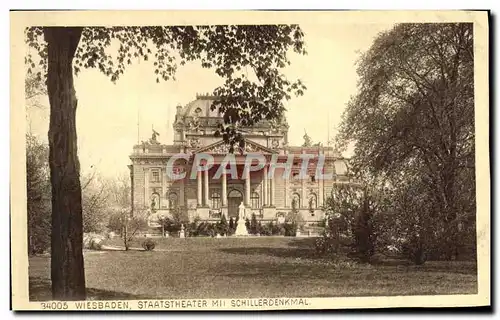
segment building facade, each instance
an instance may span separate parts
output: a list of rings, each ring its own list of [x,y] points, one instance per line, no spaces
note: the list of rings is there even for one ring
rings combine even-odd
[[[172,144],[161,144],[154,131],[150,140],[134,146],[129,167],[132,181],[132,201],[134,210],[142,209],[148,212],[150,224],[154,224],[159,217],[169,217],[175,209],[185,212],[191,221],[196,218],[206,221],[219,221],[223,214],[229,219],[238,215],[238,207],[242,202],[245,206],[245,213],[247,217],[255,214],[258,219],[265,221],[280,221],[292,210],[298,211],[306,222],[313,223],[324,219],[325,214],[321,208],[336,183],[345,183],[347,179],[347,171],[346,160],[332,148],[319,145],[305,147],[288,145],[288,125],[285,120],[278,122],[263,121],[257,125],[244,130],[245,147],[234,152],[235,172],[225,171],[219,178],[216,174],[228,153],[228,148],[221,138],[215,137],[214,133],[222,119],[218,110],[211,111],[212,97],[199,94],[195,100],[184,106],[178,106],[173,124],[174,140]],[[273,176],[269,174],[269,163],[257,171],[244,171],[245,158],[248,153],[259,154],[269,160],[273,157],[282,166],[275,168]],[[193,168],[193,162],[197,154],[202,153],[212,155],[215,163],[208,171],[200,172]],[[333,179],[318,179],[317,160],[319,155],[323,156],[324,162],[321,172],[326,175],[331,174]],[[309,162],[306,170],[307,174],[300,174],[303,162],[301,158],[303,154],[316,155]],[[187,173],[184,179],[173,179],[168,172],[179,174]],[[291,169],[287,172],[285,164],[289,165]],[[172,157],[176,157],[176,161],[169,161]],[[183,158],[177,158],[180,153]]]

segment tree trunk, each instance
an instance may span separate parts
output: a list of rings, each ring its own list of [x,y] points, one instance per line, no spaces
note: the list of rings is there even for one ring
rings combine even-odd
[[[80,167],[77,152],[77,140],[75,119],[77,103],[73,82],[72,61],[82,33],[82,28],[48,27],[43,30],[48,50],[48,65],[47,86],[50,105],[49,144],[49,157],[52,192],[52,223],[51,246],[51,267],[52,295],[54,300],[82,300],[86,298],[84,266],[82,249],[83,241],[83,230],[80,176]]]

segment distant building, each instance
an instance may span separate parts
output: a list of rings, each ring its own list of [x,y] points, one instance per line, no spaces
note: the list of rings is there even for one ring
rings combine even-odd
[[[312,146],[288,146],[288,125],[285,120],[281,122],[273,122],[263,121],[255,126],[244,130],[245,150],[235,150],[238,177],[234,180],[228,173],[217,179],[214,176],[222,160],[228,153],[228,147],[221,139],[214,136],[214,132],[222,119],[218,110],[211,111],[212,97],[198,95],[195,100],[184,106],[178,106],[173,126],[174,132],[174,144],[163,144],[158,141],[156,131],[149,141],[134,146],[130,158],[133,164],[129,165],[132,182],[132,199],[134,207],[150,211],[150,222],[153,223],[160,216],[169,216],[171,211],[176,208],[185,211],[191,220],[195,219],[219,221],[222,213],[228,218],[237,216],[239,203],[244,202],[247,215],[255,214],[259,220],[277,220],[296,208],[306,222],[314,223],[324,219],[325,215],[321,208],[335,183],[345,183],[347,170],[345,159],[331,147],[318,145]],[[273,177],[268,177],[268,165],[258,171],[250,172],[249,178],[242,176],[245,156],[247,152],[263,154],[269,160],[274,154],[280,162],[287,162],[289,155],[295,154],[289,179],[283,178],[284,168],[277,168]],[[304,179],[299,177],[302,162],[299,154],[325,155],[323,174],[333,174],[333,179],[323,180],[316,177],[316,167],[313,160]],[[190,179],[193,159],[197,153],[208,153],[215,158],[214,166],[207,172],[194,172],[195,179]],[[189,160],[177,159],[170,170],[176,173],[186,173],[186,178],[179,180],[174,180],[169,177],[167,167],[168,160],[179,153],[189,155]]]

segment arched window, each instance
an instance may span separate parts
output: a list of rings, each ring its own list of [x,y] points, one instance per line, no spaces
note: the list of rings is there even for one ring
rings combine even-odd
[[[176,193],[175,192],[171,192],[168,197],[168,201],[169,209],[174,209],[178,207],[178,197]]]
[[[212,207],[213,209],[217,209],[221,208],[221,198],[220,194],[216,191],[214,191],[213,193],[212,191],[211,197],[212,203]]]
[[[293,193],[292,196],[292,200],[291,205],[292,203],[292,209],[299,209],[301,207],[300,200],[300,195],[297,193]]]
[[[253,192],[251,195],[251,208],[254,209],[259,209],[260,207],[259,198],[259,194],[257,192]]]
[[[239,198],[243,197],[242,193],[238,190],[236,189],[232,189],[228,194],[228,198]]]

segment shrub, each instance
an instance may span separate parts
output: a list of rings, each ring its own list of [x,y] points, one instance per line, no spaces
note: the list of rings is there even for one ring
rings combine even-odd
[[[316,253],[321,254],[327,255],[345,253],[352,252],[354,246],[351,233],[349,224],[343,216],[337,217],[330,217],[325,224],[327,225],[326,229],[322,236],[315,241],[315,249]]]
[[[284,229],[284,235],[287,236],[296,236],[297,227],[297,223],[293,222],[289,223],[285,223],[283,227]]]
[[[285,231],[284,224],[279,224],[281,225],[275,225],[274,229],[273,230],[273,235],[279,235],[283,236],[285,235]]]
[[[245,225],[247,229],[249,232],[250,234],[250,229],[251,225],[250,220],[247,218],[246,217],[245,224]]]
[[[236,223],[235,221],[232,217],[229,219],[228,234],[233,234],[236,228]]]
[[[50,251],[50,227],[46,230],[42,228],[38,228],[36,225],[28,230],[29,236],[28,238],[29,254],[41,254],[47,251]]]
[[[145,251],[150,251],[154,250],[155,246],[156,246],[156,242],[149,238],[147,238],[147,239],[143,241],[142,246],[143,247]]]
[[[303,218],[301,213],[296,209],[292,209],[286,216],[285,219],[285,223],[289,223],[294,224],[296,228],[298,227],[302,229],[302,228],[305,224],[305,222]]]
[[[200,219],[199,217],[195,217],[195,219],[191,222],[187,224],[186,223],[185,232],[187,236],[197,236],[197,229],[199,225],[200,221]]]
[[[209,236],[213,237],[217,234],[215,233],[220,233],[220,224],[218,223],[201,222],[196,226],[192,226],[193,228],[194,229],[190,230],[190,235],[193,236]]]
[[[229,226],[226,218],[224,214],[223,216],[222,214],[220,222],[216,225],[217,229],[216,232],[220,234],[221,235],[227,235],[229,231]]]
[[[413,236],[408,240],[403,243],[401,251],[404,256],[415,264],[418,265],[422,265],[426,260],[426,256],[423,242],[417,236]]]
[[[259,234],[264,236],[268,236],[272,235],[272,231],[273,225],[272,220],[271,222],[264,225],[260,224],[259,225],[258,232]]]
[[[371,217],[373,213],[370,209],[370,205],[369,200],[365,194],[363,201],[363,205],[359,213],[355,217],[354,222],[352,227],[353,231],[354,239],[354,247],[357,255],[359,259],[363,262],[368,262],[371,258],[375,251],[375,236],[373,232],[373,227],[371,221]]]
[[[248,232],[251,234],[256,235],[258,232],[259,234],[259,227],[256,215],[254,214],[256,213],[252,213],[252,214],[249,226],[247,226]]]

